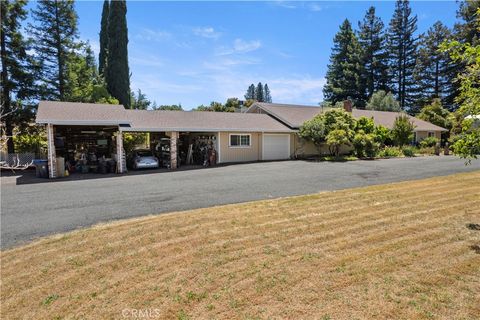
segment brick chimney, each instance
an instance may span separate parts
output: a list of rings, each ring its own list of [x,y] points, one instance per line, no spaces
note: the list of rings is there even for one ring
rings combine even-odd
[[[344,100],[344,110],[347,112],[351,113],[352,111],[353,105],[351,100],[347,99],[348,100]]]

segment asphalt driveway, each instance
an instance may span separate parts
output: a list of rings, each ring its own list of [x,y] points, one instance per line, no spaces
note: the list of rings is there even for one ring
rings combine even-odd
[[[91,179],[47,181],[43,183],[20,183],[26,177],[18,176],[5,176],[1,178],[1,247],[5,248],[17,245],[41,236],[67,231],[111,220],[232,203],[313,193],[317,192],[431,177],[476,170],[480,170],[480,160],[472,161],[471,165],[465,166],[463,160],[450,156],[448,157],[425,157],[337,163],[325,162],[290,161],[242,164],[186,171],[132,174]]]

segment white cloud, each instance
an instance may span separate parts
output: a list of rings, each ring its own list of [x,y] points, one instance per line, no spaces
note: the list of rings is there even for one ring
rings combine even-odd
[[[288,1],[274,1],[273,3],[278,6],[289,9],[295,9],[298,7],[292,3],[294,2]]]
[[[170,32],[162,30],[154,30],[146,28],[144,28],[136,36],[137,39],[148,41],[161,41],[172,38],[172,34]]]
[[[216,55],[220,55],[241,54],[251,52],[256,50],[260,48],[262,45],[260,40],[253,40],[249,41],[241,39],[242,38],[238,38],[234,40],[232,47],[223,47],[217,48],[217,52]]]
[[[322,10],[324,8],[321,5],[315,2],[311,2],[307,4],[309,5],[307,6],[310,11],[318,12]]]
[[[221,33],[217,31],[212,27],[196,27],[192,30],[195,35],[206,38],[213,39],[218,39],[221,35]]]

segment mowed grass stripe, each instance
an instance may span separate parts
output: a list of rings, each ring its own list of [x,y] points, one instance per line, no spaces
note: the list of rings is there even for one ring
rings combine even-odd
[[[223,221],[230,221],[231,217],[228,215],[233,215],[237,219],[241,219],[245,215],[240,216],[240,217],[233,212],[223,211],[222,213],[228,217],[224,220],[216,220],[208,225],[202,225],[197,223],[204,221],[206,215],[199,215],[203,218],[193,220],[190,225],[195,225],[194,229],[198,229],[200,227],[215,225],[219,225]],[[155,231],[164,231],[158,234],[162,236],[168,235],[171,230],[175,230],[175,227],[178,226],[178,219],[174,218],[170,218],[172,215],[165,215],[165,224],[160,225],[161,229]],[[132,230],[132,226],[130,224],[126,224],[122,222],[114,223],[117,232],[118,232],[117,236],[119,236],[123,238],[121,232],[124,231],[125,235],[136,236],[135,231]],[[408,185],[403,188],[397,188],[395,196],[402,195],[408,195],[406,194],[402,194],[400,190],[407,190],[408,193],[412,192],[420,194],[425,191],[429,191],[433,187],[437,185],[443,185],[442,181],[438,181],[430,186],[427,185],[426,189],[416,188],[414,192],[408,186]],[[365,192],[365,195],[370,195],[376,193],[381,197],[384,192],[383,188],[387,191],[391,185],[385,185],[385,187],[378,188],[375,191]],[[332,205],[337,205],[343,201],[350,199],[357,194],[353,191],[352,193],[347,195],[343,197],[338,197],[338,200]],[[151,225],[150,219],[136,219],[138,222],[134,225],[137,227],[141,227],[145,225]],[[297,199],[302,200],[306,197],[313,201],[317,200],[318,196],[299,196],[292,199]],[[274,214],[269,213],[264,215],[256,215],[255,218],[270,217]],[[345,203],[345,205],[353,204],[359,200],[356,198]],[[332,207],[326,206],[325,211],[334,212]],[[328,193],[323,193],[320,195],[334,195],[338,192],[330,192]],[[261,201],[260,204],[264,205],[270,203],[271,199],[266,201]],[[333,196],[324,200],[322,197],[322,204],[329,199],[335,197]],[[64,251],[70,249],[64,246],[60,249]],[[64,241],[61,239],[55,239],[49,241]],[[146,229],[145,232],[153,231],[153,229]],[[283,214],[287,214],[284,212],[279,210],[278,213]],[[100,227],[105,227],[107,231],[109,227],[100,225]],[[99,241],[104,241],[104,238],[100,238]],[[196,216],[194,212],[190,216]],[[451,185],[450,187],[455,188],[455,185]],[[282,205],[279,205],[278,208],[281,209]],[[225,206],[226,209],[230,206]],[[173,221],[173,225],[167,223],[172,223]],[[260,205],[254,207],[260,207]],[[155,219],[152,216],[151,219]],[[74,247],[70,248],[74,250]],[[158,228],[159,226],[155,226]],[[29,247],[27,246],[25,249]]]
[[[54,238],[40,241],[22,248],[2,252],[2,312],[15,319],[15,311],[23,312],[21,318],[31,315],[37,318],[48,318],[76,313],[80,318],[118,318],[123,307],[161,306],[163,319],[182,316],[194,318],[319,318],[326,316],[337,318],[385,318],[392,314],[395,318],[471,317],[476,308],[473,303],[479,290],[478,282],[458,280],[480,278],[479,270],[472,269],[471,263],[480,263],[479,258],[470,247],[479,236],[466,228],[480,213],[476,208],[480,207],[480,172],[380,186],[197,210],[191,212],[133,220],[71,233],[62,238]],[[459,290],[463,293],[449,298],[422,296],[430,293],[455,292]],[[56,300],[46,305],[41,303],[51,294],[59,295]],[[382,279],[404,279],[405,274],[412,282],[386,281]],[[431,269],[436,275],[442,286],[432,283]],[[420,278],[429,279],[419,286]],[[39,305],[32,305],[31,301],[39,301]]]

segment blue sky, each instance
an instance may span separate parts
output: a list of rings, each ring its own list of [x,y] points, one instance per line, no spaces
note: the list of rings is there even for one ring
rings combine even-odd
[[[342,2],[185,2],[129,1],[127,14],[129,34],[129,57],[132,90],[142,89],[149,99],[160,104],[181,104],[186,109],[216,101],[224,102],[228,97],[243,97],[249,83],[269,83],[274,102],[306,104],[314,105],[323,100],[322,88],[334,36],[343,20],[347,17],[355,27],[371,4],[377,8],[377,13],[387,26],[396,4],[392,1],[372,2],[356,1]],[[411,1],[413,13],[418,15],[418,32],[424,32],[438,19],[451,28],[455,22],[458,4],[453,1]],[[94,50],[98,53],[98,37],[103,1],[77,1],[76,7],[79,18],[80,38],[89,40]]]

